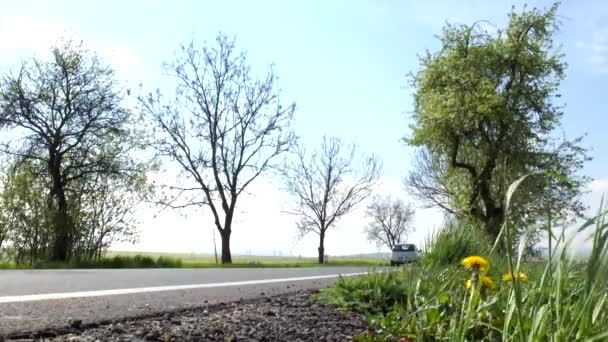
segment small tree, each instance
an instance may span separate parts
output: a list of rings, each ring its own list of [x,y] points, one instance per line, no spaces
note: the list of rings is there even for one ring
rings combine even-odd
[[[393,199],[390,195],[385,197],[376,196],[367,208],[367,216],[372,220],[366,227],[367,239],[371,242],[375,242],[378,246],[385,245],[392,251],[395,245],[399,244],[407,238],[407,234],[414,230],[412,224],[415,212],[411,204],[405,202],[399,199]]]
[[[264,79],[252,78],[244,53],[237,53],[234,41],[221,34],[216,39],[216,46],[204,46],[199,49],[192,43],[187,46],[182,46],[181,53],[174,62],[166,65],[167,72],[177,80],[175,102],[166,101],[159,91],[139,99],[142,111],[151,118],[157,129],[155,146],[160,155],[176,163],[184,177],[190,184],[170,185],[168,195],[159,201],[162,205],[175,208],[206,205],[210,208],[222,241],[222,263],[231,263],[230,239],[232,231],[237,199],[256,178],[272,167],[277,156],[291,148],[296,138],[290,129],[296,104],[282,105],[276,85],[278,78],[271,67]]]
[[[35,162],[28,160],[19,163],[12,160],[7,160],[0,175],[1,180],[0,205],[0,229],[13,252],[17,264],[32,264],[41,259],[46,259],[51,255],[53,239],[52,215],[47,206],[48,197],[43,195],[48,191],[44,183],[37,179],[34,171],[38,168]]]
[[[151,190],[146,181],[144,169],[137,177],[117,177],[97,174],[95,178],[84,178],[76,184],[70,184],[70,192],[68,197],[69,209],[68,213],[73,223],[73,232],[70,238],[71,244],[70,255],[73,260],[89,260],[99,258],[110,244],[117,241],[135,241],[137,237],[137,209]],[[17,264],[32,264],[38,261],[46,260],[53,255],[53,210],[49,205],[48,188],[47,183],[39,172],[41,167],[36,160],[7,160],[0,174],[0,239],[4,238],[12,253]]]
[[[97,175],[96,179],[91,179],[81,185],[79,195],[73,199],[74,205],[73,209],[75,220],[79,227],[78,233],[75,237],[74,255],[83,260],[99,259],[107,248],[114,242],[136,242],[138,238],[137,224],[140,217],[138,210],[141,204],[147,200],[152,193],[153,189],[146,179],[146,174],[143,172],[136,176],[126,179],[104,175]]]
[[[297,228],[300,238],[311,232],[319,234],[318,263],[323,264],[325,248],[324,243],[327,230],[335,226],[338,221],[352,210],[371,193],[373,186],[379,178],[381,173],[381,164],[378,158],[374,155],[367,157],[357,155],[357,146],[353,143],[344,150],[344,146],[339,138],[332,138],[328,139],[324,136],[320,152],[315,151],[308,157],[303,146],[298,147],[296,161],[286,164],[283,173],[287,191],[295,198],[296,204],[294,208],[287,212],[300,218]]]

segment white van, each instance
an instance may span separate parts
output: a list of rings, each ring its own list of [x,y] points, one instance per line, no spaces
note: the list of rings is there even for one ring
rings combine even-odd
[[[417,249],[415,244],[400,244],[394,246],[391,256],[390,261],[391,266],[399,265],[416,261],[419,259],[419,255],[420,251]]]

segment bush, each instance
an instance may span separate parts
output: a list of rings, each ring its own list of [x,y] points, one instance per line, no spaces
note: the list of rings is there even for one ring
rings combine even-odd
[[[13,262],[9,260],[1,259],[0,260],[0,269],[13,269],[17,268],[17,265]]]
[[[440,230],[433,233],[427,240],[425,246],[425,251],[423,259],[423,263],[436,266],[442,266],[453,265],[469,255],[486,255],[491,248],[490,244],[483,230],[472,224],[462,223],[453,219],[449,219]]]
[[[133,260],[133,266],[137,268],[152,268],[157,267],[157,265],[153,258],[146,256],[136,255]]]
[[[66,263],[49,261],[37,262],[31,267],[38,269],[43,269],[86,268],[102,268],[109,269],[132,268],[178,268],[182,267],[182,260],[180,259],[159,256],[156,260],[149,256],[136,255],[132,257],[130,256],[117,256],[119,255],[109,258],[101,258],[97,260],[78,261],[74,261]]]
[[[182,266],[182,260],[177,258],[173,258],[160,256],[157,260],[156,264],[158,267],[169,268],[181,268]]]

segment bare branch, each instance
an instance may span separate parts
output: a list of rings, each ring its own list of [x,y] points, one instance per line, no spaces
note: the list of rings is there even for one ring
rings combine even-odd
[[[401,200],[397,199],[392,199],[391,196],[381,197],[376,196],[373,201],[367,208],[367,215],[372,221],[366,226],[365,231],[370,242],[375,242],[378,246],[383,245],[387,246],[391,250],[406,239],[408,233],[414,230],[412,225],[414,217],[415,211],[411,204],[407,204]]]
[[[379,178],[381,173],[381,164],[378,158],[374,156],[366,157],[357,155],[357,145],[351,144],[345,151],[341,140],[335,137],[328,139],[324,136],[320,151],[307,155],[304,146],[299,146],[297,150],[297,158],[292,162],[286,164],[282,171],[286,189],[295,200],[294,209],[288,212],[301,218],[297,225],[299,235],[303,236],[310,232],[314,232],[320,235],[319,260],[322,263],[325,235],[327,230],[333,227],[344,216],[350,212],[371,193],[373,186]]]
[[[434,207],[442,209],[457,216],[458,212],[449,202],[454,197],[446,181],[445,173],[447,168],[445,164],[429,150],[425,149],[420,149],[414,159],[412,168],[408,176],[404,181],[406,190],[423,204],[423,207],[430,208]]]
[[[197,184],[213,215],[215,224],[223,240],[228,241],[232,230],[232,222],[238,197],[259,176],[275,166],[275,158],[292,147],[296,138],[290,128],[296,104],[282,106],[279,97],[280,91],[276,88],[277,77],[271,67],[264,79],[254,79],[250,74],[250,68],[246,63],[245,53],[237,53],[234,42],[220,33],[214,45],[195,46],[194,42],[182,47],[180,53],[173,62],[166,64],[167,73],[178,81],[174,98],[171,102],[158,93],[139,97],[140,109],[152,119],[157,129],[157,138],[154,145],[159,154],[178,164],[186,176]],[[223,262],[231,262],[228,246],[224,245],[222,258]]]

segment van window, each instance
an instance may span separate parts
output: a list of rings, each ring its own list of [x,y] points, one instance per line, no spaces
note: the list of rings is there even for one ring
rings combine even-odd
[[[402,245],[398,245],[394,246],[393,251],[393,252],[410,251],[416,251],[416,248],[414,244],[400,244]]]

